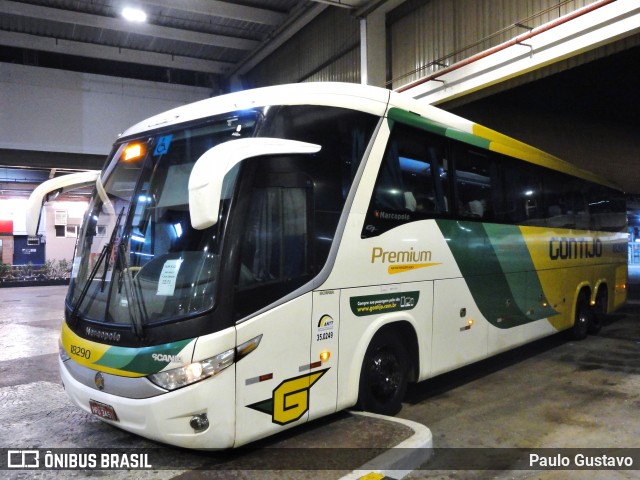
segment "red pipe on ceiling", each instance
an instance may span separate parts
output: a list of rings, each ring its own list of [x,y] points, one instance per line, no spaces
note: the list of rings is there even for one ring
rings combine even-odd
[[[520,43],[549,30],[616,1],[617,0],[601,0],[581,9],[575,11],[556,20],[535,28],[524,34],[517,36],[510,40],[456,63],[433,74],[393,90],[397,92],[403,92],[410,89],[430,81],[435,80],[439,77],[465,66],[487,57],[493,54]]]

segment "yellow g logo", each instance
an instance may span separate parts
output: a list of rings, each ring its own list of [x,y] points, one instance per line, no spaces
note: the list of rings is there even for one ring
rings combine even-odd
[[[247,405],[247,407],[264,413],[272,415],[272,422],[281,425],[285,425],[298,420],[308,411],[309,405],[309,394],[310,389],[326,372],[328,368],[323,370],[288,379],[279,384],[273,391],[272,398],[251,405]]]

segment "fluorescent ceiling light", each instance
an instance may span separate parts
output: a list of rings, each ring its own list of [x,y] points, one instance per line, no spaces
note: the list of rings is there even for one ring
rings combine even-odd
[[[147,16],[145,12],[139,9],[127,7],[122,10],[122,15],[126,20],[134,22],[146,22]]]

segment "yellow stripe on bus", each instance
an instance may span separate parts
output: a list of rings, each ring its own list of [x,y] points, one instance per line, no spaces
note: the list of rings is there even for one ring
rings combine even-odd
[[[103,365],[94,364],[99,361],[111,347],[110,345],[98,343],[83,338],[75,334],[68,326],[66,322],[62,323],[61,341],[64,349],[71,359],[83,366],[104,372],[121,376],[132,377],[139,377],[144,376],[143,374],[121,370]]]
[[[579,168],[572,164],[531,146],[488,128],[474,123],[473,130],[473,134],[491,141],[490,150],[502,154],[517,158],[541,166],[559,171],[574,176],[613,188],[619,188],[618,186],[597,175]]]

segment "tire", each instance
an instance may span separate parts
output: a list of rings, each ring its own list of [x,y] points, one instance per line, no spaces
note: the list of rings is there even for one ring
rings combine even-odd
[[[396,334],[391,331],[377,333],[367,349],[360,374],[359,393],[357,407],[370,412],[386,415],[394,415],[400,411],[408,382],[408,358],[406,352]]]
[[[588,333],[594,335],[599,333],[603,325],[607,309],[608,299],[606,287],[602,286],[598,290],[596,297],[596,301],[593,310],[593,314],[588,329]]]
[[[590,296],[585,290],[579,294],[576,304],[576,308],[574,324],[568,332],[570,340],[581,340],[586,338],[591,324],[592,324],[593,310],[590,304]]]

